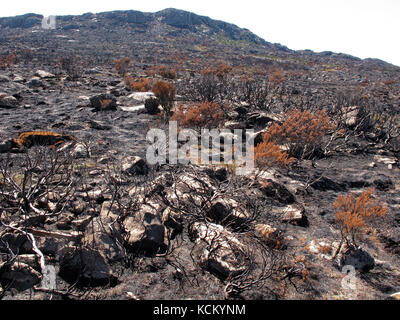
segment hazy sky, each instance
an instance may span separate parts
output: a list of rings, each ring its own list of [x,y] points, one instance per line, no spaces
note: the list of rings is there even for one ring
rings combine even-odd
[[[55,0],[22,0],[3,3],[0,16],[11,16],[31,12],[46,15],[58,15],[92,13],[115,10],[137,10],[149,12],[157,11],[170,7],[187,10],[202,15],[232,23],[250,30],[267,41],[284,45],[292,49],[310,49],[317,52],[324,51],[343,52],[362,58],[378,58],[394,64],[400,66],[400,0],[256,0],[227,1],[223,0],[129,0],[95,1],[69,0],[65,1]]]

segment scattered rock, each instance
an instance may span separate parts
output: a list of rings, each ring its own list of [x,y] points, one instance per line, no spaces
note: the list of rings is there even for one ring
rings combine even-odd
[[[121,228],[117,220],[119,216],[115,213],[119,210],[116,206],[111,207],[111,202],[104,202],[101,209],[100,215],[92,220],[87,225],[83,243],[88,247],[96,248],[106,257],[108,261],[113,262],[122,260],[124,256],[124,249],[122,245]]]
[[[392,180],[389,177],[381,175],[381,176],[373,181],[373,183],[377,189],[383,191],[387,191],[394,188],[394,184]]]
[[[232,131],[236,129],[244,129],[245,127],[246,126],[238,121],[229,121],[225,123],[224,126],[225,129],[232,130]]]
[[[19,291],[23,291],[31,288],[36,285],[40,283],[42,279],[42,275],[27,264],[20,262],[14,262],[11,266],[7,266],[3,268],[3,270],[0,274],[0,281],[3,287],[8,287],[17,289]]]
[[[41,87],[43,86],[43,82],[41,81],[39,77],[34,77],[30,79],[29,79],[27,83],[28,86],[31,87],[35,88],[36,87]]]
[[[55,75],[46,71],[42,70],[37,70],[34,75],[42,79],[55,78]]]
[[[322,239],[315,239],[310,242],[309,242],[305,248],[305,249],[311,253],[316,255],[320,255],[323,258],[329,260],[331,259],[339,244],[338,242],[329,242],[328,240]]]
[[[195,238],[198,249],[197,257],[199,261],[200,266],[221,278],[224,279],[240,274],[246,270],[248,261],[246,259],[244,254],[245,250],[244,246],[233,234],[225,229],[221,225],[211,224],[195,223],[191,229],[191,235]]]
[[[41,267],[39,261],[38,255],[36,254],[25,254],[21,255],[18,255],[15,261],[15,263],[22,263],[27,265],[39,272],[41,271]]]
[[[154,93],[152,92],[134,92],[127,97],[130,99],[132,99],[142,103],[145,103],[146,100],[152,98],[154,98]]]
[[[380,163],[382,163],[388,165],[396,165],[398,161],[397,158],[393,157],[389,157],[377,155],[375,155],[374,158],[374,160]]]
[[[63,251],[60,258],[60,265],[59,276],[69,283],[73,284],[77,283],[78,286],[89,287],[105,286],[108,285],[114,286],[118,279],[113,275],[110,267],[106,261],[105,257],[101,255],[98,251],[88,248],[67,247]]]
[[[285,222],[304,227],[308,227],[308,222],[307,218],[304,213],[306,213],[305,212],[304,208],[303,208],[298,205],[290,205],[283,209],[283,214],[282,221]]]
[[[52,257],[58,257],[58,256],[62,249],[68,245],[69,241],[65,239],[58,239],[51,237],[37,237],[36,240],[37,246],[42,253],[47,256]]]
[[[374,162],[372,162],[367,166],[371,168],[376,168],[377,166],[378,165]]]
[[[94,218],[91,216],[85,216],[87,217],[83,217],[83,218],[71,221],[71,225],[75,227],[78,231],[84,231],[92,220]]]
[[[275,248],[283,246],[282,245],[283,235],[281,231],[277,228],[271,226],[267,224],[259,224],[255,225],[255,230],[256,236],[257,236],[265,241],[270,245],[274,246]]]
[[[172,237],[173,239],[176,234],[180,234],[183,230],[184,226],[184,219],[182,215],[182,214],[176,212],[172,210],[172,209],[168,207],[168,208],[164,210],[162,217],[162,222],[167,228],[175,230],[174,231],[174,235],[173,233]]]
[[[375,259],[367,252],[361,249],[353,249],[349,248],[345,253],[344,252],[340,260],[340,267],[342,267],[348,265],[352,266],[357,270],[363,272],[368,272],[374,268],[375,266]]]
[[[164,238],[165,232],[165,228],[160,219],[161,214],[151,205],[146,204],[141,207],[140,211],[133,216],[129,216],[124,220],[123,225],[127,235],[126,240],[127,247],[132,251],[137,252],[142,252],[148,255],[152,255],[164,249],[165,249]]]
[[[71,156],[75,159],[80,159],[87,158],[89,157],[89,153],[87,148],[84,144],[80,143],[76,143],[74,147],[71,152]]]
[[[254,125],[261,127],[264,127],[271,122],[280,122],[281,120],[280,118],[274,115],[270,114],[255,112],[251,113],[248,113],[247,116],[247,120],[249,124]]]
[[[352,106],[348,107],[344,107],[342,111],[343,113],[345,124],[350,128],[354,128],[356,125],[357,124],[360,111],[360,108],[357,106]]]
[[[17,233],[6,233],[1,237],[0,246],[0,251],[2,252],[9,253],[9,252],[6,246],[8,246],[11,251],[15,254],[28,254],[33,253],[32,250],[32,245],[28,238],[25,235]]]
[[[84,212],[85,208],[85,203],[82,201],[81,201],[78,200],[73,202],[71,208],[70,207],[71,212],[77,215],[82,214]]]
[[[8,141],[0,142],[0,153],[4,153],[11,152],[14,147],[15,147],[15,143],[11,140],[6,140]]]
[[[13,82],[20,83],[26,82],[24,81],[26,80],[22,77],[17,75],[13,78]]]
[[[390,296],[396,300],[400,300],[400,292],[396,293],[395,293]]]
[[[18,101],[15,97],[0,93],[0,108],[10,109],[18,107]]]
[[[135,156],[133,157],[128,157],[122,160],[121,164],[122,168],[122,172],[131,175],[147,175],[149,169],[147,164],[146,161],[139,157]]]
[[[246,220],[250,218],[250,214],[243,208],[240,205],[236,200],[229,198],[220,197],[212,201],[209,211],[208,210],[206,215],[216,222],[224,224],[228,223],[243,224]]]
[[[90,100],[91,107],[93,107],[95,111],[115,111],[117,108],[117,101],[116,97],[110,94],[102,94],[91,97]]]
[[[159,103],[158,99],[154,98],[150,98],[145,100],[145,109],[147,113],[151,115],[155,115],[159,113],[160,113]]]
[[[222,167],[215,170],[214,175],[216,179],[222,182],[227,180],[228,176],[228,170],[224,167]]]
[[[0,75],[0,83],[10,82],[10,78],[4,75]]]
[[[259,179],[260,185],[260,189],[265,196],[272,198],[283,204],[292,204],[296,202],[296,198],[295,197],[287,188],[280,184],[270,179]]]

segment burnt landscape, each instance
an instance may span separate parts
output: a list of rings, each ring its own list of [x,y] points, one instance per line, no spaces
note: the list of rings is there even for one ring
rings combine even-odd
[[[159,12],[118,11],[72,16],[57,16],[55,29],[42,28],[42,15],[32,14],[0,19],[0,300],[180,300],[184,299],[305,300],[400,300],[400,68],[377,59],[361,59],[344,54],[331,52],[293,51],[282,45],[270,43],[249,31],[230,24],[176,9],[167,9]],[[147,134],[152,128],[168,131],[168,121],[176,121],[180,129],[225,129],[218,138],[222,141],[239,139],[234,129],[252,129],[256,168],[246,175],[234,174],[243,162],[208,165],[199,160],[187,165],[162,164],[153,166],[146,160]],[[213,148],[210,153],[224,159],[228,148]]]

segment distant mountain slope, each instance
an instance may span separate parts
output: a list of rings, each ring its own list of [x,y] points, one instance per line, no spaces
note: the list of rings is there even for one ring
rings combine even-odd
[[[108,25],[118,25],[129,24],[149,27],[157,21],[160,21],[166,25],[181,29],[187,29],[193,32],[203,32],[209,35],[214,34],[222,33],[233,40],[244,40],[259,44],[266,44],[266,41],[257,36],[246,29],[242,29],[232,24],[221,21],[214,20],[208,17],[177,9],[170,8],[154,13],[145,13],[133,10],[127,11],[119,11],[105,12],[97,14],[86,14],[79,16],[61,16],[57,18],[62,24],[61,28],[71,28],[78,26],[86,21],[95,17]],[[29,28],[40,25],[43,15],[29,13],[24,15],[14,17],[0,18],[0,24],[1,28]]]
[[[103,12],[95,14],[87,13],[80,15],[57,16],[56,25],[56,30],[41,30],[42,15],[31,13],[13,17],[0,18],[0,43],[13,47],[7,40],[16,37],[28,47],[38,47],[68,48],[75,41],[74,50],[83,55],[92,55],[94,52],[87,52],[88,47],[97,47],[96,55],[100,56],[111,57],[114,51],[116,56],[131,56],[132,51],[141,56],[148,55],[148,51],[155,48],[154,43],[162,47],[173,47],[183,54],[194,54],[213,53],[219,60],[225,60],[228,56],[238,60],[244,56],[254,59],[263,60],[269,63],[294,64],[301,66],[307,66],[311,63],[323,64],[330,70],[337,69],[337,65],[346,66],[354,69],[367,71],[398,72],[400,68],[376,59],[367,59],[363,60],[346,54],[327,52],[316,53],[310,50],[293,51],[282,45],[270,43],[248,30],[226,22],[214,20],[208,17],[177,9],[170,8],[154,13],[141,12],[136,10]]]

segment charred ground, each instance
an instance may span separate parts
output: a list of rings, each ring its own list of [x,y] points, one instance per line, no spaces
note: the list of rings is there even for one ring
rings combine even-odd
[[[0,170],[0,210],[2,224],[0,228],[0,296],[4,299],[46,299],[50,298],[92,299],[390,299],[390,295],[400,291],[399,248],[400,238],[399,153],[400,68],[375,59],[362,59],[330,52],[293,51],[281,45],[269,43],[248,31],[229,24],[175,9],[154,13],[123,11],[57,17],[55,30],[41,29],[42,16],[33,14],[0,19]],[[231,129],[255,129],[258,144],[263,133],[275,123],[284,123],[285,116],[292,110],[316,112],[324,109],[336,127],[326,134],[312,153],[298,157],[285,169],[275,167],[243,177],[235,176],[230,166],[148,166],[144,160],[147,146],[146,135],[150,128],[166,128],[165,117],[150,114],[144,104],[152,92],[135,92],[128,83],[148,79],[150,85],[157,81],[172,83],[176,86],[175,104],[190,108],[206,100],[222,106],[225,113],[218,126]],[[342,257],[331,259],[341,239],[333,205],[339,194],[360,193],[371,187],[375,188],[375,197],[388,206],[388,214],[371,227],[361,239],[362,256],[357,258],[357,291],[342,288]],[[56,286],[43,286],[44,269],[41,252],[46,266],[56,267]],[[116,68],[116,60],[130,59],[125,69]]]

